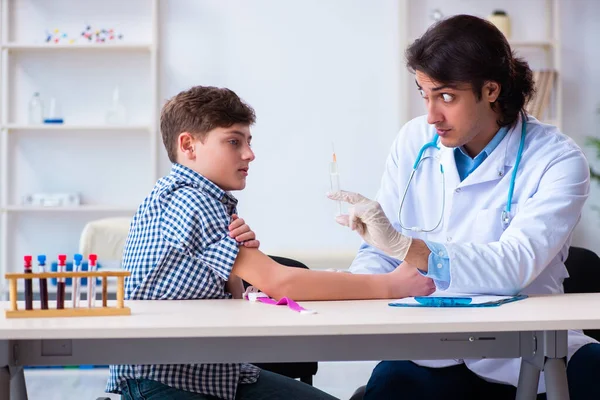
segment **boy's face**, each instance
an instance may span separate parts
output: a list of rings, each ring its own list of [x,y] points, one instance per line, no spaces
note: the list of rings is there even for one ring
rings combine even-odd
[[[225,191],[241,190],[245,188],[250,162],[254,161],[255,155],[251,148],[251,137],[249,125],[235,124],[227,128],[215,128],[206,134],[203,141],[192,137],[186,138],[181,136],[189,133],[181,133],[179,147],[181,154],[182,164],[201,174]]]

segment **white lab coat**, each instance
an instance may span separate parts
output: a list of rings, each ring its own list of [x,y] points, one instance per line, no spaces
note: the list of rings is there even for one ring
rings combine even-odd
[[[573,230],[580,217],[582,208],[589,192],[589,166],[579,147],[555,127],[543,124],[528,116],[526,140],[516,178],[511,213],[513,219],[505,231],[500,216],[506,205],[512,169],[518,151],[522,128],[520,119],[484,162],[461,183],[457,170],[452,149],[440,145],[441,149],[430,148],[423,154],[436,156],[422,163],[412,181],[402,210],[403,226],[431,229],[438,222],[442,208],[441,196],[445,196],[445,209],[441,225],[434,232],[426,233],[402,232],[415,238],[443,243],[447,248],[450,261],[451,281],[447,292],[509,295],[520,293],[528,294],[563,293],[562,281],[569,276],[563,262],[567,256]],[[399,133],[388,157],[377,199],[397,230],[402,231],[398,222],[399,204],[417,155],[423,144],[431,141],[435,132],[424,116],[408,122]],[[486,380],[517,385],[520,363],[518,359],[484,359],[474,360],[416,361],[422,365],[433,367],[451,366],[464,361],[468,368]],[[382,273],[392,271],[399,262],[384,255],[378,250],[364,244],[350,268],[353,273]],[[569,357],[584,344],[596,342],[579,331],[569,331]],[[439,162],[444,167],[445,189],[444,194]],[[542,373],[538,391],[546,392]]]

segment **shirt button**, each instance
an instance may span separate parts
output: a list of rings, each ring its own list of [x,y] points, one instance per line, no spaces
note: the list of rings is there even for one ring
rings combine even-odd
[[[441,251],[437,254],[441,257],[445,256],[444,255],[444,252],[442,251]]]
[[[461,188],[456,188],[455,191],[456,193],[460,193],[461,192]]]
[[[451,242],[452,241],[452,237],[448,236],[446,240],[447,242]]]
[[[438,263],[437,266],[437,268],[441,269],[443,266],[441,263]]]

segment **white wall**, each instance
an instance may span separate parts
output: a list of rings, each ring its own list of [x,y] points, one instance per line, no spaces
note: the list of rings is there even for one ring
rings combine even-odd
[[[229,86],[257,110],[257,123],[253,130],[253,143],[257,158],[251,166],[247,189],[236,194],[240,201],[239,212],[256,231],[265,251],[280,254],[309,253],[311,258],[318,254],[333,253],[354,253],[359,245],[358,236],[338,226],[333,220],[334,205],[324,197],[330,185],[328,171],[333,141],[338,158],[342,188],[373,196],[377,190],[388,148],[405,118],[400,78],[402,66],[400,49],[404,40],[400,24],[404,17],[399,1],[367,2],[358,0],[254,1],[230,0],[226,1],[170,0],[162,3],[161,22],[162,69],[161,96],[167,98],[193,85]],[[168,172],[168,163],[163,161],[163,172]]]
[[[406,121],[406,106],[403,100],[401,48],[404,41],[404,0],[370,3],[358,0],[299,1],[243,0],[169,0],[160,2],[160,102],[193,85],[229,86],[257,110],[258,121],[253,131],[257,159],[251,166],[248,189],[235,195],[240,199],[239,212],[256,231],[266,252],[300,257],[311,262],[325,257],[342,258],[342,268],[348,265],[359,244],[359,237],[333,222],[334,204],[324,197],[329,187],[328,171],[333,141],[338,158],[342,187],[373,196],[377,189],[387,150],[401,124]],[[151,188],[147,178],[149,142],[143,132],[23,132],[9,135],[9,204],[18,204],[25,193],[53,191],[81,192],[84,203],[136,207]],[[132,123],[148,123],[150,96],[148,54],[117,53],[47,52],[15,54],[9,64],[9,123],[22,123],[27,121],[27,104],[33,92],[39,90],[46,101],[56,96],[68,124],[101,124],[115,85],[119,86]],[[115,27],[129,41],[147,41],[151,38],[149,1],[137,0],[123,4],[119,1],[93,2],[9,0],[10,17],[9,40],[30,43],[42,43],[45,29],[58,28],[74,37],[88,22],[95,28]],[[79,233],[88,220],[105,217],[108,213],[20,213],[8,215],[9,269],[19,269],[23,253],[71,254],[77,251]],[[169,167],[161,142],[161,174],[167,174]]]
[[[231,87],[257,110],[258,122],[253,130],[256,159],[251,168],[247,189],[239,194],[241,214],[256,231],[265,252],[298,256],[310,260],[342,256],[343,263],[350,260],[359,243],[358,236],[336,225],[333,219],[334,206],[323,195],[329,188],[328,165],[331,155],[331,142],[335,142],[343,188],[374,196],[389,146],[403,121],[424,112],[404,66],[403,53],[407,37],[416,38],[430,24],[429,12],[438,7],[447,15],[462,12],[485,16],[498,6],[496,0],[410,1],[407,13],[405,1],[317,0],[302,1],[244,0],[170,0],[160,2],[160,99],[164,100],[195,84]],[[148,144],[139,133],[111,134],[101,137],[96,134],[30,132],[11,136],[11,201],[16,203],[22,194],[37,190],[81,190],[88,204],[135,205],[147,194]],[[67,120],[79,122],[101,122],[113,85],[122,85],[123,99],[134,122],[145,123],[149,96],[147,55],[85,56],[67,53],[55,60],[56,54],[22,54],[12,62],[10,122],[24,122],[28,98],[35,89],[59,97]],[[582,145],[586,135],[599,134],[599,118],[592,112],[600,102],[597,42],[600,36],[595,16],[600,15],[600,2],[588,0],[561,1],[564,95],[563,130]],[[21,8],[14,16],[19,22],[9,33],[23,41],[36,41],[45,27],[77,28],[85,22],[99,25],[112,25],[133,40],[148,40],[150,15],[146,0],[131,0],[126,7],[117,1],[107,1],[109,11],[93,2],[52,1],[10,0]],[[86,221],[106,214],[32,214],[10,214],[11,269],[19,269],[22,254],[76,252],[79,233]],[[512,19],[513,37],[532,40],[545,38],[545,0],[509,0],[501,3]],[[590,208],[599,203],[597,185],[575,234],[575,243],[600,251],[598,240],[600,214]],[[161,145],[161,173],[168,173],[168,164]],[[118,24],[111,18],[118,6]]]

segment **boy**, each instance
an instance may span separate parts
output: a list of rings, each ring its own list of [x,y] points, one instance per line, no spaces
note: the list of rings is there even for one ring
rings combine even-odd
[[[351,275],[284,267],[259,251],[255,235],[243,221],[235,216],[237,200],[228,192],[245,188],[249,165],[254,159],[251,143],[250,127],[255,121],[254,111],[230,90],[211,87],[194,87],[175,96],[165,104],[161,113],[161,135],[170,160],[173,164],[170,174],[160,179],[134,216],[124,251],[123,266],[133,274],[126,280],[126,299],[224,299],[241,295],[241,278],[276,299],[286,296],[299,300],[324,300],[394,298],[432,293],[434,285],[430,280],[401,267],[388,275]],[[112,366],[107,391],[122,394],[126,400],[191,399],[334,399],[317,389],[303,383],[259,369],[249,364],[196,364],[192,365],[162,365]]]

